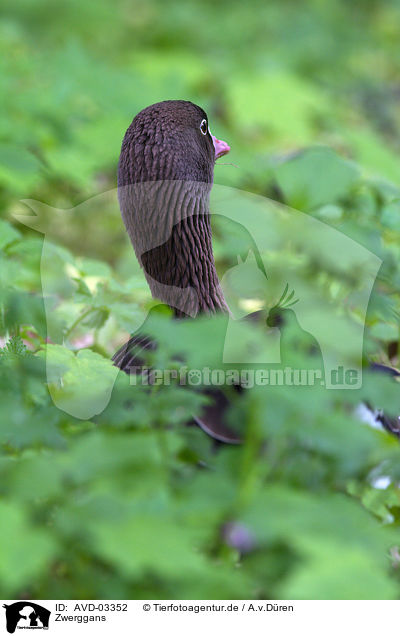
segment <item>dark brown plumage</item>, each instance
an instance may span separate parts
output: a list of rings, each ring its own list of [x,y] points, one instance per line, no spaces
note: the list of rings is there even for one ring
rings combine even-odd
[[[201,108],[188,101],[166,101],[147,107],[135,117],[128,129],[123,140],[118,170],[118,194],[122,216],[137,257],[143,269],[153,296],[172,308],[176,317],[195,316],[202,313],[228,312],[215,267],[209,209],[209,196],[212,185],[215,159],[229,151],[229,146],[211,135],[206,114]],[[212,399],[211,405],[205,409],[196,422],[213,437],[222,441],[234,443],[239,439],[223,422],[228,403],[222,391],[211,389],[206,392]],[[143,365],[142,354],[156,345],[142,332],[134,335],[113,357],[114,364],[127,372]]]
[[[153,296],[172,306],[177,315],[187,314],[192,316],[202,312],[228,311],[218,279],[213,256],[209,210],[209,195],[212,185],[216,153],[206,114],[200,107],[186,101],[166,101],[146,108],[137,115],[128,129],[123,140],[118,171],[118,190],[122,216],[140,264],[143,268]],[[206,121],[206,134],[202,133],[200,125]]]

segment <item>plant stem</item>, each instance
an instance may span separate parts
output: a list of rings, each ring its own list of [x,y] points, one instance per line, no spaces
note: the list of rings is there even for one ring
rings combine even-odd
[[[94,307],[90,307],[89,309],[84,312],[79,316],[77,318],[73,323],[71,326],[67,331],[64,336],[65,339],[68,339],[71,334],[78,324],[91,313],[95,309]]]

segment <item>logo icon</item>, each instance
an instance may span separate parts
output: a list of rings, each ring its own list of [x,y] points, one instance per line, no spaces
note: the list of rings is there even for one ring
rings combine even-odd
[[[9,605],[5,604],[3,606],[6,612],[6,627],[8,632],[12,634],[15,632],[16,628],[21,629],[48,629],[49,621],[51,612],[47,609],[37,604],[30,601],[20,601]]]

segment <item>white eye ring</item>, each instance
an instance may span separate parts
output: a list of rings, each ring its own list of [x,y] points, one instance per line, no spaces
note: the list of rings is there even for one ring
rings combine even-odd
[[[200,125],[200,130],[203,135],[207,135],[208,129],[207,119],[203,119]]]

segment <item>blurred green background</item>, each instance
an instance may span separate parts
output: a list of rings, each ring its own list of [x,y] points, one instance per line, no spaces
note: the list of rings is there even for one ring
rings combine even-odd
[[[109,356],[143,318],[152,302],[125,236],[115,201],[95,196],[116,187],[116,169],[122,136],[136,113],[148,104],[165,99],[190,99],[207,111],[213,133],[230,143],[233,151],[216,165],[215,182],[263,195],[321,219],[361,243],[384,261],[369,306],[365,334],[366,355],[377,361],[398,365],[400,266],[400,57],[399,40],[400,6],[396,0],[330,1],[215,2],[68,0],[59,5],[44,0],[3,1],[0,24],[2,114],[0,120],[0,519],[0,595],[5,598],[361,598],[399,598],[400,451],[396,439],[358,424],[351,411],[363,396],[395,413],[400,406],[398,384],[366,375],[360,392],[291,389],[249,390],[232,411],[232,420],[247,424],[244,446],[216,450],[200,430],[181,426],[202,405],[199,393],[170,385],[149,395],[137,389],[134,400],[126,377],[118,377],[108,408],[99,415],[82,421],[56,408],[49,395],[73,394],[78,400],[113,375]],[[46,250],[58,285],[45,287],[46,309],[52,312],[55,336],[48,342],[40,272],[43,235],[17,222],[13,214],[29,214],[22,198],[47,203],[30,205],[51,224],[57,209],[79,207],[53,227]],[[297,266],[304,285],[316,281],[329,299],[340,301],[358,282],[321,263]],[[215,222],[215,252],[220,273],[236,262],[242,243],[233,230]],[[196,368],[204,348],[213,353],[213,329],[192,323],[181,347]],[[173,357],[176,326],[160,319],[160,358]],[[372,487],[381,474],[393,478],[386,490]],[[359,321],[357,306],[350,308],[351,318]]]

